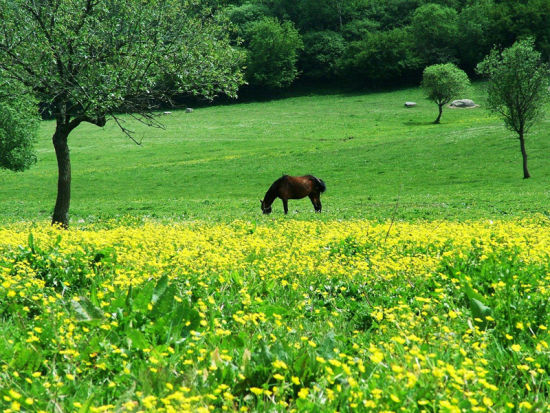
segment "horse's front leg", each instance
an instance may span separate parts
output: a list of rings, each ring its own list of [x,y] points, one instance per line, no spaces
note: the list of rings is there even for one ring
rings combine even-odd
[[[316,213],[317,212],[321,212],[322,207],[319,196],[311,195],[310,194],[310,199],[314,207]]]
[[[288,200],[284,198],[282,198],[283,205],[284,209],[284,213],[287,214],[288,212]]]

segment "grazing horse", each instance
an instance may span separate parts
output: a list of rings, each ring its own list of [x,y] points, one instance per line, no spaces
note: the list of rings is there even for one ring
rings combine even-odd
[[[326,185],[322,180],[311,175],[299,176],[292,176],[284,175],[272,184],[261,201],[261,209],[264,214],[268,214],[272,212],[272,202],[278,197],[282,199],[285,214],[288,214],[288,199],[300,199],[309,196],[316,212],[321,212],[322,207],[320,199],[320,194],[326,190]]]

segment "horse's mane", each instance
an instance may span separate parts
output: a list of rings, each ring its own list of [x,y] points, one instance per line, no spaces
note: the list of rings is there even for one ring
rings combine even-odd
[[[266,195],[271,195],[276,191],[277,191],[283,182],[283,180],[289,175],[283,175],[278,179],[273,182],[269,188],[266,193]]]
[[[279,186],[283,181],[284,180],[289,176],[285,174],[283,175],[275,181],[274,182],[272,185],[273,186]]]
[[[283,175],[283,176],[272,183],[272,184],[267,191],[264,197],[264,200],[269,206],[277,196],[277,191],[282,181],[286,176],[287,175]]]
[[[267,191],[264,197],[264,200],[269,206],[277,196],[277,192],[280,186],[284,179],[288,177],[288,175],[282,175],[281,177],[274,181]]]

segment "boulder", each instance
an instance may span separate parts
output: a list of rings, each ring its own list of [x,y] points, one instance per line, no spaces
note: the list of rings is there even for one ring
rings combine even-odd
[[[477,106],[473,100],[469,99],[458,99],[460,100],[455,100],[449,104],[450,107],[461,108],[470,108],[475,107]]]
[[[409,102],[405,102],[404,106],[407,108],[414,107],[418,104],[415,102],[411,102],[407,101]]]
[[[194,110],[191,108],[186,108],[185,111],[185,113],[192,113]]]

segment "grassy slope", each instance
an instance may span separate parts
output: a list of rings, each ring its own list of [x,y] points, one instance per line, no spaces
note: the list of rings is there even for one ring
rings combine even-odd
[[[325,213],[321,219],[360,217],[388,219],[397,205],[397,217],[411,219],[498,217],[548,210],[548,180],[550,176],[548,118],[532,130],[527,143],[532,178],[523,181],[519,145],[500,120],[483,109],[444,111],[441,126],[429,123],[436,117],[436,105],[423,98],[421,90],[414,88],[389,93],[306,96],[262,103],[249,103],[198,109],[192,114],[176,112],[162,118],[167,130],[152,129],[128,122],[144,143],[139,148],[122,134],[112,121],[104,128],[84,124],[69,137],[73,164],[72,220],[91,220],[127,214],[222,220],[235,218],[256,219],[260,217],[259,202],[271,182],[282,174],[315,174],[326,181],[329,191],[322,197]],[[44,121],[40,135],[38,164],[25,173],[0,172],[0,221],[48,219],[55,200],[57,168],[50,138],[55,124]],[[290,211],[300,218],[311,218],[313,209],[308,200],[290,201]],[[483,103],[481,86],[477,85],[468,96]],[[418,101],[418,107],[406,110],[402,104],[408,100]],[[282,215],[281,201],[276,201],[274,214]]]

